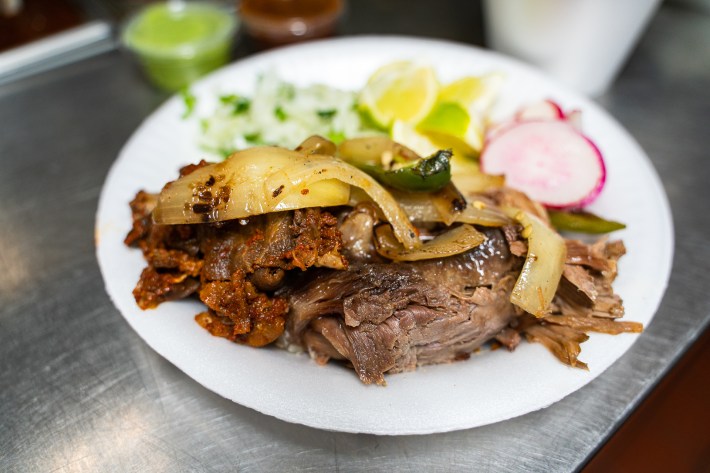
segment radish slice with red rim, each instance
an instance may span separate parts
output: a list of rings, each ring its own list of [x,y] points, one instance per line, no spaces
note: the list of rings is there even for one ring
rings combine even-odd
[[[514,119],[508,119],[508,120],[498,123],[492,125],[488,127],[486,131],[485,138],[485,143],[487,143],[509,129],[519,124],[519,122]]]
[[[516,121],[542,120],[560,120],[565,119],[565,115],[559,104],[551,100],[547,99],[542,101],[527,105],[522,108],[516,113],[515,118]]]
[[[541,101],[526,105],[520,108],[511,119],[489,126],[486,132],[485,141],[488,142],[504,131],[522,122],[531,121],[553,121],[560,120],[567,121],[575,127],[579,131],[581,131],[581,111],[575,109],[569,113],[565,113],[560,105],[556,102],[550,99],[546,99]]]
[[[508,186],[519,190],[548,207],[558,209],[580,208],[592,202],[602,190],[606,177],[605,165],[599,149],[588,139],[567,122],[556,119],[556,121],[528,121],[519,123],[502,131],[488,142],[481,156],[481,166],[483,171],[490,174],[504,174]]]
[[[576,109],[566,114],[565,120],[573,127],[577,130],[581,132],[582,128],[582,114],[581,110]]]

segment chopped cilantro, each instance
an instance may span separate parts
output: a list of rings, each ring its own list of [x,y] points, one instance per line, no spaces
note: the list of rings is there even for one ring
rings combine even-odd
[[[337,111],[336,109],[326,109],[322,110],[319,110],[316,112],[319,117],[325,120],[329,120],[333,118],[336,115]]]
[[[331,141],[336,144],[339,144],[346,139],[346,138],[345,134],[341,131],[337,130],[330,130],[327,134],[327,138]]]
[[[285,99],[285,100],[290,101],[294,99],[296,94],[296,89],[294,85],[289,83],[282,83],[279,88],[277,94]]]
[[[180,90],[180,95],[184,103],[185,109],[181,117],[182,119],[186,119],[193,114],[197,99],[192,93],[189,88],[186,87]]]
[[[237,95],[233,94],[229,94],[225,95],[220,95],[219,98],[220,102],[224,104],[230,104],[234,102],[238,97]]]
[[[261,139],[261,134],[258,132],[254,132],[256,133],[246,134],[244,135],[244,139],[248,142],[254,144],[255,144],[259,143]]]
[[[281,106],[277,106],[274,110],[274,114],[279,121],[285,121],[288,119],[288,115],[283,109]]]
[[[251,100],[247,98],[232,94],[220,96],[220,100],[223,104],[233,106],[232,115],[239,115],[247,112],[250,108],[251,104]]]

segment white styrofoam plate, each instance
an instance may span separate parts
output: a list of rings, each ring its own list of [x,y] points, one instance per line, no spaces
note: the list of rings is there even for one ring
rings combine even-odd
[[[164,183],[175,178],[179,167],[205,157],[196,144],[198,131],[195,122],[182,120],[183,103],[175,96],[144,121],[126,144],[108,175],[101,197],[96,221],[97,255],[109,296],[132,327],[157,352],[205,387],[235,402],[283,420],[329,430],[397,435],[434,433],[474,427],[499,421],[546,407],[587,384],[625,353],[639,335],[625,334],[617,336],[594,334],[583,346],[581,359],[588,363],[589,371],[570,368],[560,363],[540,345],[523,343],[512,354],[504,350],[485,351],[465,362],[425,367],[414,372],[387,376],[387,387],[363,385],[352,371],[333,363],[320,367],[303,354],[295,355],[273,348],[255,349],[213,337],[195,323],[193,317],[203,309],[197,301],[170,302],[150,311],[139,310],[131,293],[145,264],[140,251],[128,248],[121,242],[132,225],[128,203],[139,189],[157,192]],[[579,108],[583,111],[584,129],[604,153],[608,172],[607,186],[591,209],[606,217],[626,222],[628,229],[614,234],[625,242],[629,253],[621,259],[615,289],[625,300],[626,320],[650,323],[666,287],[672,262],[673,228],[666,196],[650,161],[630,135],[605,112],[589,100],[520,63],[488,51],[449,42],[398,37],[358,37],[322,41],[275,50],[231,64],[200,81],[192,90],[198,98],[198,115],[215,106],[217,95],[226,91],[249,94],[259,74],[269,70],[299,85],[322,83],[344,89],[358,90],[377,67],[394,60],[415,60],[433,65],[442,82],[492,71],[503,71],[507,78],[494,114],[503,118],[523,103],[552,97],[567,109]]]

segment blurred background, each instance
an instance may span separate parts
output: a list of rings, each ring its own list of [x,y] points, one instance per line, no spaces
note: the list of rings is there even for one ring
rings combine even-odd
[[[412,34],[411,25],[431,23],[422,35],[489,47],[532,63],[591,97],[603,94],[618,73],[662,0],[637,0],[620,4],[611,0],[540,0],[521,2],[514,0],[442,1],[428,7],[422,4],[413,9],[407,0],[236,0],[212,0],[206,3],[220,8],[237,18],[236,34],[231,37],[230,59],[238,58],[265,48],[324,36],[362,34],[365,24],[369,34]],[[112,49],[121,44],[122,32],[131,19],[151,4],[164,3],[151,0],[0,0],[0,84]],[[666,0],[665,4],[702,14],[710,14],[710,0]],[[183,0],[172,0],[170,8],[183,4]],[[197,72],[192,71],[185,80],[192,80]],[[210,67],[205,66],[199,73],[205,73]],[[428,21],[435,14],[437,21]],[[172,87],[158,84],[165,90]]]

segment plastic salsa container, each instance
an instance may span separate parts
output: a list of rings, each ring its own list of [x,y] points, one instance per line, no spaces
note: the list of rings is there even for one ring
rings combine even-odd
[[[331,36],[335,31],[338,22],[344,10],[344,0],[241,0],[239,11],[247,32],[261,47],[272,47],[306,40]]]
[[[174,1],[158,3],[150,5],[136,13],[126,24],[123,30],[121,39],[124,46],[135,53],[149,78],[160,88],[171,91],[178,90],[207,73],[227,63],[230,56],[231,45],[237,26],[236,17],[231,11],[213,4]]]

